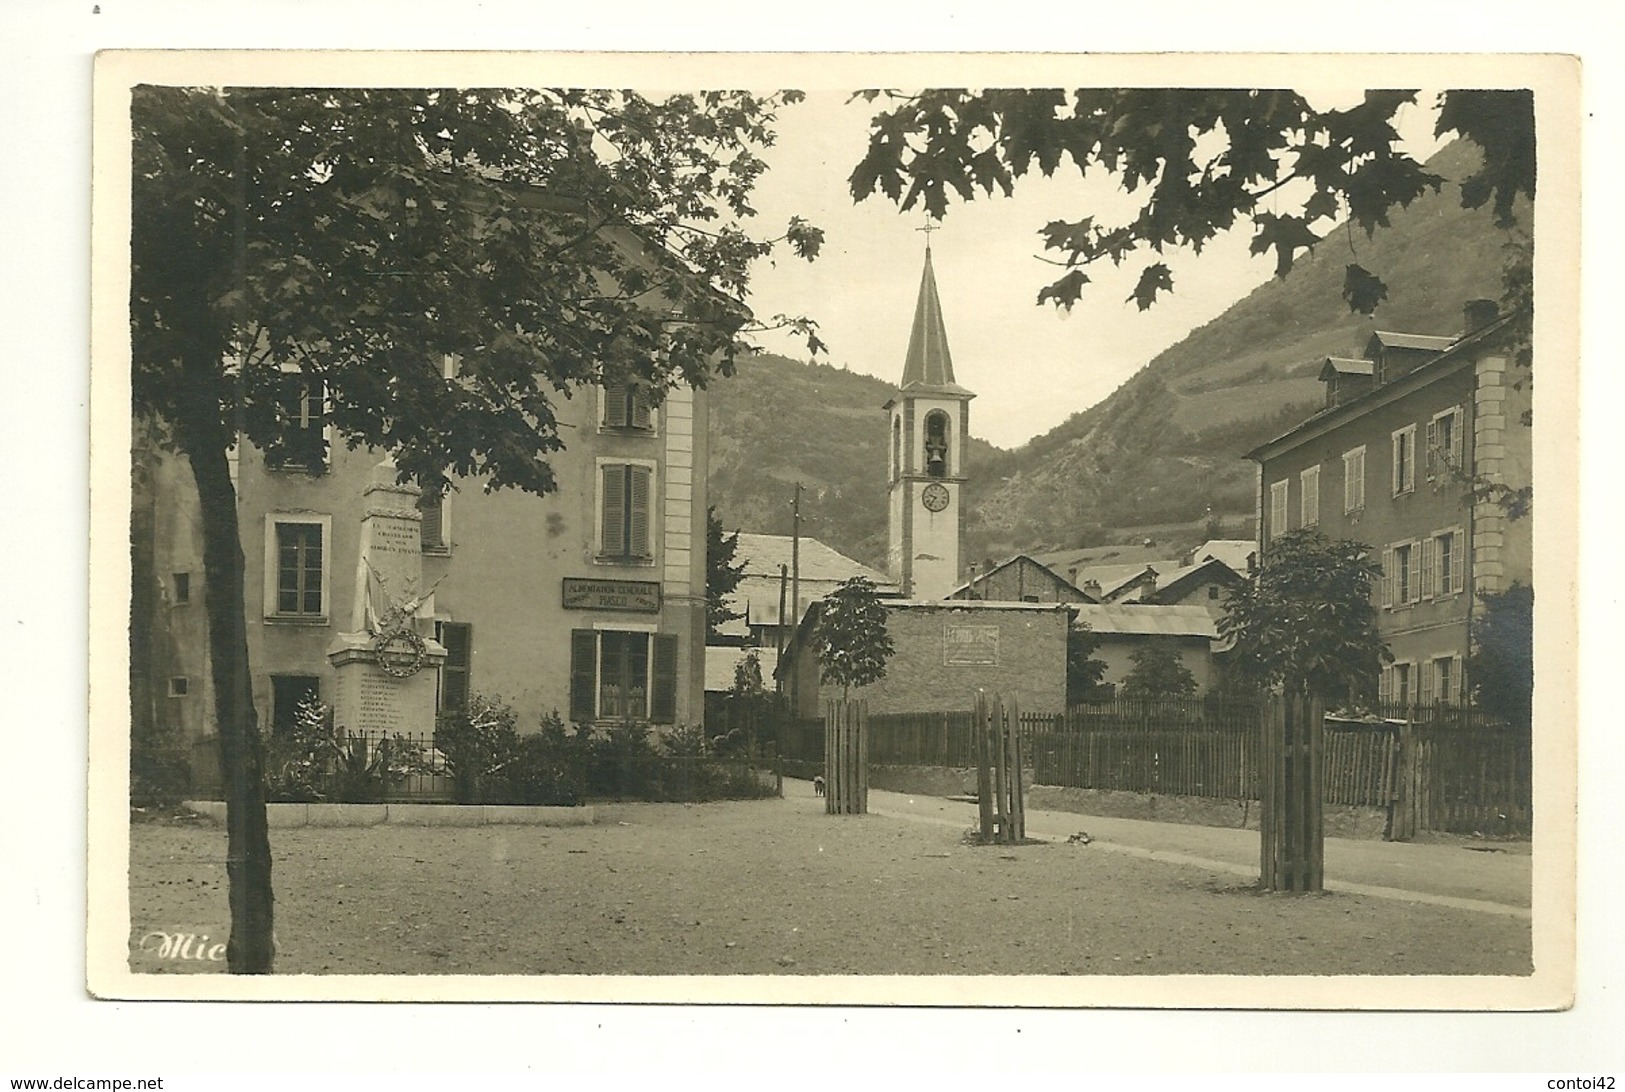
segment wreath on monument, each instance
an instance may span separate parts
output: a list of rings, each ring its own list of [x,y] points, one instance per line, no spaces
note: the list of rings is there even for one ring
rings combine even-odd
[[[413,619],[420,605],[440,582],[423,594],[400,597],[390,596],[383,577],[368,564],[367,568],[391,604],[379,617],[372,646],[377,664],[384,673],[392,678],[403,679],[414,676],[423,666],[427,650],[425,639],[416,631]]]
[[[372,645],[378,666],[388,676],[400,679],[411,677],[422,668],[426,652],[426,644],[423,637],[408,624],[377,633]]]

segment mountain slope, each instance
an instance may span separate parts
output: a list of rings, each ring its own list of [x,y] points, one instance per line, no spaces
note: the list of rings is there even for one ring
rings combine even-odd
[[[1493,226],[1489,212],[1461,210],[1456,186],[1393,213],[1391,226],[1374,236],[1333,234],[1283,281],[1272,280],[1153,359],[1107,398],[1011,453],[973,439],[967,461],[965,560],[1156,536],[1174,548],[1212,537],[1248,537],[1252,533],[1254,465],[1242,457],[1247,450],[1303,421],[1324,399],[1317,371],[1326,355],[1358,355],[1374,328],[1448,334],[1461,330],[1461,305],[1468,299],[1500,296],[1500,272],[1512,237]],[[726,526],[766,533],[790,533],[793,484],[803,481],[803,532],[875,567],[885,567],[885,417],[880,408],[894,391],[888,382],[838,368],[761,354],[741,361],[737,376],[713,384],[710,495]],[[1340,295],[1345,266],[1355,261],[1384,277],[1390,292],[1374,319],[1350,314]],[[1457,142],[1435,156],[1429,167],[1450,179],[1460,178],[1476,164],[1476,148]]]
[[[1018,449],[1000,470],[1005,482],[974,476],[966,497],[973,516],[966,535],[971,558],[1116,540],[1154,526],[1182,525],[1192,542],[1203,536],[1210,512],[1228,536],[1251,534],[1255,465],[1241,457],[1247,450],[1301,422],[1321,404],[1324,392],[1316,377],[1326,355],[1358,355],[1374,328],[1448,334],[1461,330],[1461,307],[1468,298],[1499,297],[1501,271],[1512,236],[1494,227],[1488,210],[1462,210],[1456,187],[1448,186],[1392,214],[1392,226],[1370,238],[1338,232],[1298,263],[1285,281],[1272,280],[1162,353],[1102,402]],[[1390,292],[1374,319],[1351,314],[1340,296],[1345,267],[1354,261],[1382,275]],[[1457,142],[1435,156],[1429,167],[1450,179],[1460,178],[1476,164],[1476,147]]]

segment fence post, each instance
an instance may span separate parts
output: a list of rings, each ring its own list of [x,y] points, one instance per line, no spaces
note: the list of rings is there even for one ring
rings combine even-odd
[[[1011,837],[1007,840],[1015,845],[1025,840],[1025,826],[1023,752],[1019,704],[1017,698],[1012,698],[1008,712],[1008,730],[1012,746],[1012,773],[1010,803],[1011,825]]]
[[[990,769],[989,739],[992,714],[988,696],[985,690],[977,689],[975,693],[974,715],[972,727],[972,734],[977,764],[977,793],[980,837],[984,842],[992,840],[994,811],[992,779]]]

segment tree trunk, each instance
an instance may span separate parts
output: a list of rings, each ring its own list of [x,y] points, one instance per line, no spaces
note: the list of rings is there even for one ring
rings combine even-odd
[[[222,777],[227,807],[228,853],[227,864],[231,926],[227,954],[228,970],[235,974],[270,974],[273,962],[273,900],[263,767],[263,752],[252,699],[245,619],[244,566],[235,493],[224,445],[187,445],[199,499],[204,546],[204,593]]]

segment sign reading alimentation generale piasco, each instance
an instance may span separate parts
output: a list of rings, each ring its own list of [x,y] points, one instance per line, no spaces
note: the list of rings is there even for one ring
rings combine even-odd
[[[640,613],[659,613],[661,606],[661,586],[658,582],[596,579],[564,577],[563,582],[563,606],[567,609],[600,610]]]

